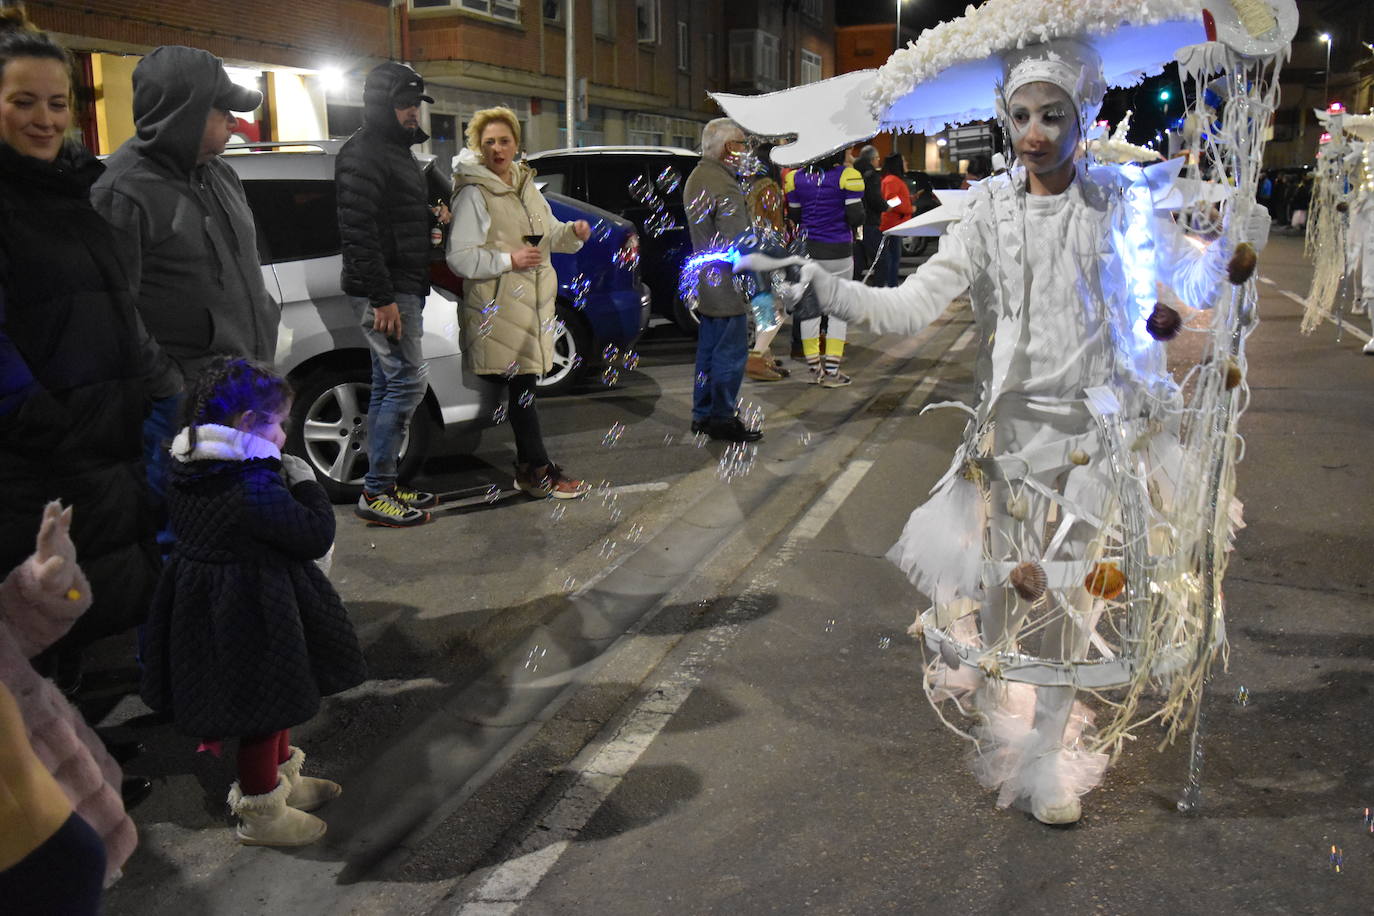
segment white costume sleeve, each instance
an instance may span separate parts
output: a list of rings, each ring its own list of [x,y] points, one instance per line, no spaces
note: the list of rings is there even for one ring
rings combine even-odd
[[[951,301],[970,288],[982,259],[974,249],[982,248],[973,224],[961,223],[954,231],[943,237],[938,252],[898,287],[877,289],[855,281],[839,279],[818,268],[805,270],[805,275],[813,284],[823,311],[849,321],[862,322],[876,332],[915,335],[941,315]]]
[[[1156,261],[1159,279],[1175,291],[1183,302],[1193,308],[1210,308],[1220,283],[1225,276],[1230,255],[1230,247],[1222,238],[1208,245],[1197,244],[1189,238],[1169,216],[1155,216],[1155,230],[1157,250]]]
[[[477,280],[495,278],[512,269],[510,253],[499,251],[485,244],[492,223],[480,190],[471,184],[462,188],[455,197],[451,206],[452,217],[446,259],[449,268],[460,277]]]

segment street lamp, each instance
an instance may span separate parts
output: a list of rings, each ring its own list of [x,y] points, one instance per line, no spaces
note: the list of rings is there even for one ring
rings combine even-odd
[[[895,0],[896,16],[896,26],[895,49],[900,50],[902,46],[901,37],[901,16],[903,0]]]
[[[1326,63],[1324,89],[1323,102],[1323,106],[1329,102],[1329,85],[1330,71],[1331,49],[1332,40],[1330,34],[1324,32],[1319,35],[1319,40],[1326,45]]]

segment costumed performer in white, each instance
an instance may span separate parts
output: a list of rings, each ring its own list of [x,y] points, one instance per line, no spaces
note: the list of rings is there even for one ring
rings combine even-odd
[[[978,604],[981,644],[990,659],[997,652],[1025,651],[1018,644],[1038,632],[1040,658],[1071,660],[1085,656],[1094,598],[1107,596],[1112,584],[1091,582],[1104,518],[1110,518],[1112,483],[1087,402],[1088,389],[1110,386],[1131,416],[1151,416],[1163,403],[1177,404],[1177,391],[1166,372],[1161,348],[1144,333],[1156,278],[1173,288],[1190,307],[1206,308],[1226,275],[1229,245],[1194,246],[1168,217],[1130,200],[1146,183],[1140,171],[1092,165],[1077,156],[1106,88],[1100,55],[1088,41],[1064,38],[1017,48],[1021,35],[1003,35],[996,111],[1018,160],[1011,172],[986,180],[971,192],[967,211],[932,258],[898,288],[882,289],[837,279],[814,265],[803,268],[825,312],[885,333],[916,334],[941,315],[954,298],[969,292],[980,344],[976,365],[978,404],[949,471],[926,504],[916,510],[889,555],[936,604],[966,599]],[[975,769],[983,784],[999,789],[998,805],[1021,804],[1047,825],[1073,823],[1081,817],[1080,797],[1100,781],[1108,756],[1083,749],[1077,739],[1090,716],[1071,685],[1010,684],[964,668],[962,684],[972,695],[977,717]],[[1065,528],[1046,552],[1046,524],[1052,501]],[[1025,561],[1075,570],[1049,583]],[[1149,316],[1154,324],[1177,322],[1177,314],[1162,309]],[[1010,578],[988,581],[987,570],[1014,570]],[[951,679],[946,696],[962,693]]]

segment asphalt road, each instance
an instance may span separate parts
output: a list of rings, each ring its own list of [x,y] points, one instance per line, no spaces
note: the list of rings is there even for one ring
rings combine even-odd
[[[294,732],[315,771],[343,782],[346,796],[321,812],[332,827],[324,845],[291,852],[237,847],[222,803],[233,770],[116,695],[132,676],[124,645],[103,646],[82,705],[150,747],[129,769],[155,778],[159,789],[135,813],[143,843],[106,899],[108,913],[858,913],[1367,913],[1374,884],[1374,841],[1362,819],[1374,796],[1368,740],[1374,621],[1369,616],[1374,365],[1351,332],[1299,336],[1297,304],[1309,277],[1299,240],[1277,237],[1262,257],[1261,324],[1249,342],[1251,405],[1242,422],[1247,454],[1238,474],[1247,517],[1227,578],[1231,667],[1209,687],[1203,811],[1191,818],[1175,810],[1187,766],[1183,747],[1131,746],[1086,801],[1084,821],[1070,830],[1047,829],[1017,811],[998,810],[965,768],[966,745],[941,725],[919,691],[920,648],[905,632],[923,602],[882,555],[946,463],[963,424],[947,410],[919,416],[921,405],[970,394],[968,312],[956,309],[916,341],[856,334],[847,363],[854,386],[824,391],[799,380],[746,385],[744,396],[763,412],[766,436],[749,464],[688,436],[692,343],[663,328],[641,342],[639,367],[611,384],[540,404],[554,459],[605,488],[564,507],[515,497],[441,513],[432,526],[404,532],[366,528],[342,508],[333,577],[358,622],[373,678]],[[509,432],[497,427],[474,454],[432,460],[421,483],[447,493],[507,481]],[[1333,843],[1344,853],[1339,873],[1330,863]]]

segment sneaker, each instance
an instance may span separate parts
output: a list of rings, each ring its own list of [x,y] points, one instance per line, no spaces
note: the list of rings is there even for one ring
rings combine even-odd
[[[563,474],[562,468],[555,464],[551,463],[537,468],[527,464],[516,464],[515,487],[536,498],[575,499],[583,496],[591,490],[590,485],[582,480],[568,477]]]
[[[397,499],[413,509],[426,509],[436,506],[439,502],[438,495],[398,485],[391,491]]]
[[[714,440],[738,443],[754,442],[760,440],[763,436],[761,431],[748,429],[737,416],[721,420],[716,419],[708,420],[704,427],[710,438]]]
[[[843,373],[837,371],[822,374],[817,383],[822,387],[827,388],[839,388],[847,386],[852,383],[852,379]]]
[[[363,493],[354,511],[356,516],[370,523],[390,527],[400,528],[421,525],[430,520],[430,514],[411,507],[397,497],[394,490],[376,494]]]
[[[1363,346],[1362,353],[1368,355],[1374,355],[1374,337]]]
[[[536,476],[534,467],[529,464],[516,463],[515,470],[514,484],[515,488],[533,497],[540,499],[548,497],[552,491],[551,480],[545,475]]]
[[[550,497],[557,499],[575,499],[586,495],[591,489],[590,485],[582,480],[565,476],[561,467],[551,463],[546,466],[546,476],[551,486]]]

